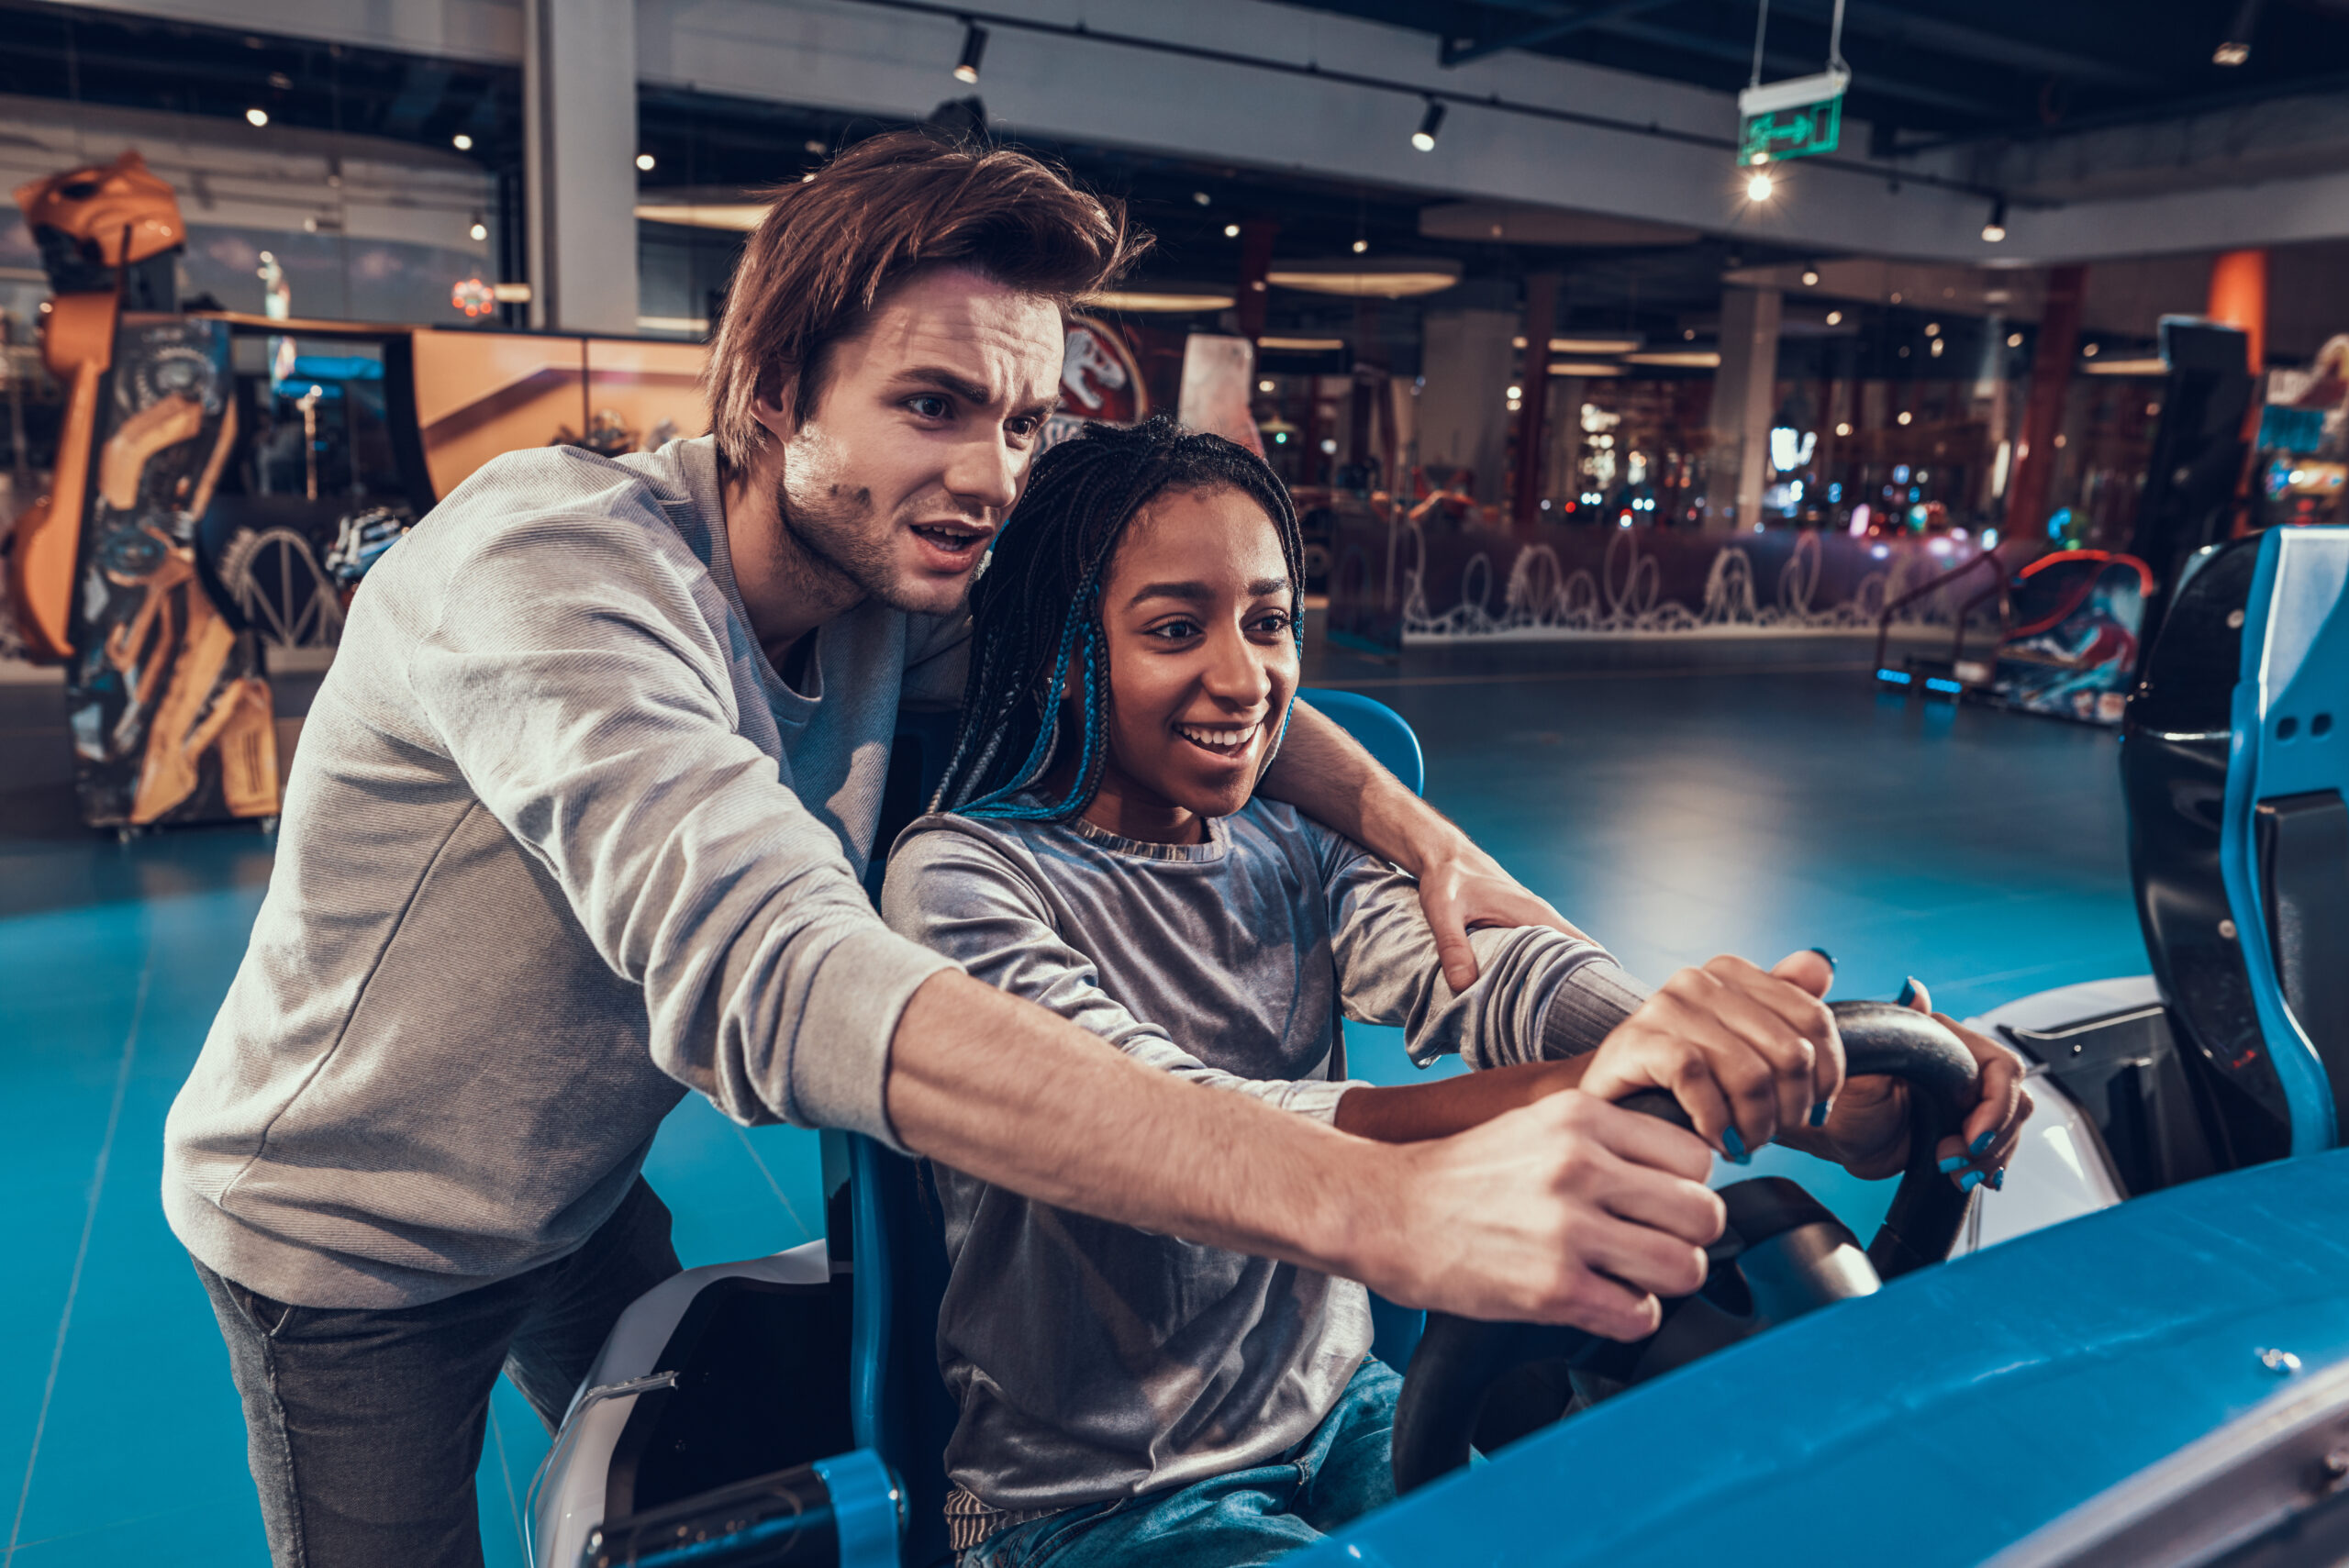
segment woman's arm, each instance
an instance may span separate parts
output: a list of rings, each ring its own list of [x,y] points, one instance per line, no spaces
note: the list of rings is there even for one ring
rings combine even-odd
[[[1337,1102],[1335,1125],[1339,1130],[1380,1142],[1407,1143],[1450,1137],[1560,1091],[1577,1087],[1592,1059],[1587,1055],[1566,1060],[1500,1067],[1417,1084],[1394,1086],[1354,1084]]]

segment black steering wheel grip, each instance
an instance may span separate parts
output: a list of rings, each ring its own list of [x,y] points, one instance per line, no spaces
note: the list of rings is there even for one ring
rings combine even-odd
[[[1879,1278],[1889,1278],[1946,1257],[1965,1214],[1965,1197],[1939,1171],[1936,1151],[1941,1140],[1958,1129],[1978,1095],[1978,1065],[1962,1041],[1926,1014],[1884,1002],[1854,1001],[1831,1005],[1845,1051],[1847,1076],[1889,1075],[1902,1079],[1909,1088],[1910,1147],[1899,1187],[1867,1255]],[[1392,1437],[1397,1491],[1403,1493],[1464,1463],[1486,1392],[1506,1373],[1534,1362],[1553,1362],[1622,1381],[1637,1377],[1648,1341],[1625,1345],[1569,1327],[1485,1322],[1432,1311],[1408,1369]],[[1671,1095],[1652,1089],[1625,1097],[1623,1106],[1690,1129],[1690,1119]],[[1783,1195],[1756,1191],[1748,1207],[1783,1208]],[[1740,1186],[1785,1188],[1803,1204],[1816,1205],[1790,1183],[1753,1182]],[[1716,1268],[1732,1266],[1733,1247],[1717,1250]]]

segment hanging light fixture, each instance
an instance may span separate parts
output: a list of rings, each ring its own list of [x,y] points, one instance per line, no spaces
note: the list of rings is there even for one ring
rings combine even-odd
[[[1419,150],[1431,153],[1435,148],[1438,135],[1446,113],[1446,105],[1431,97],[1418,128],[1411,136],[1411,144]]]
[[[2007,235],[2006,221],[2008,204],[2005,196],[2001,195],[1994,200],[1989,217],[1981,232],[1981,238],[1987,242],[1996,243],[2003,241]]]
[[[2252,51],[2252,38],[2262,6],[2262,0],[2242,0],[2232,23],[2214,50],[2212,63],[2224,67],[2239,67],[2246,63]]]
[[[980,67],[988,35],[985,29],[974,23],[967,23],[960,57],[952,73],[955,79],[966,84],[976,84],[980,76]]]

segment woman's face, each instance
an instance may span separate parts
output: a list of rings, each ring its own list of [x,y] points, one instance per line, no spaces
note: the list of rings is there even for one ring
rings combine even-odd
[[[1109,673],[1108,754],[1088,820],[1124,836],[1165,841],[1197,840],[1202,831],[1196,817],[1229,816],[1249,801],[1299,678],[1293,590],[1276,528],[1260,505],[1238,489],[1219,488],[1164,493],[1133,517],[1104,579],[1100,613]]]

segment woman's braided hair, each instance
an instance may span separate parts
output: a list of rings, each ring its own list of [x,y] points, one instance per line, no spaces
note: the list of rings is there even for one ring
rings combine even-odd
[[[954,810],[969,816],[1053,819],[1072,816],[1092,802],[1106,758],[1108,674],[1100,623],[1099,592],[1114,551],[1133,517],[1163,493],[1230,488],[1259,503],[1280,538],[1293,594],[1301,616],[1303,546],[1296,511],[1285,486],[1262,458],[1222,437],[1190,431],[1163,415],[1129,428],[1096,423],[1043,455],[974,589],[971,664],[953,749],[932,810]],[[1045,774],[1062,743],[1082,746],[1074,783],[1063,798],[1047,804],[1016,799]],[[1081,736],[1061,736],[1061,701],[1072,667],[1081,674]]]

